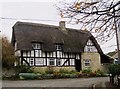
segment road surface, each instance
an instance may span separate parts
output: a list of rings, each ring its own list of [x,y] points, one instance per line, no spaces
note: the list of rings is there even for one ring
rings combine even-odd
[[[6,80],[2,81],[2,87],[70,87],[68,88],[73,87],[90,87],[94,84],[100,83],[101,82],[105,82],[109,81],[109,78],[107,77],[98,77],[96,78],[81,78],[67,79],[56,79],[42,80],[24,80],[12,81]]]

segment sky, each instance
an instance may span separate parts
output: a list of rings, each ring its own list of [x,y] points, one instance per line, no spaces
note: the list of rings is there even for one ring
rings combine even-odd
[[[12,32],[12,28],[17,21],[31,22],[47,24],[52,25],[57,25],[58,27],[59,23],[60,19],[61,21],[59,10],[58,12],[55,6],[55,4],[59,2],[61,0],[2,0],[4,1],[0,1],[0,25],[1,23],[0,28],[0,35],[5,36],[7,36],[9,40],[11,40]],[[116,47],[115,44],[116,46],[116,41],[115,36],[114,38],[107,42],[103,44],[100,44],[101,47],[104,53],[109,53],[107,52],[115,51]],[[66,23],[66,27],[71,28],[81,29],[79,27],[79,25],[72,25],[68,23]]]

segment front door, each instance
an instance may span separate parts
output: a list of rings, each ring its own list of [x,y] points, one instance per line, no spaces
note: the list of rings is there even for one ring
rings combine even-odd
[[[80,60],[76,59],[75,60],[75,67],[76,71],[80,72],[81,68],[81,60],[79,59]]]

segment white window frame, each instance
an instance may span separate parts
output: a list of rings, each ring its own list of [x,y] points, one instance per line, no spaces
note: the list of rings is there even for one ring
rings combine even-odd
[[[50,57],[49,61],[49,66],[55,66],[55,59],[51,58]],[[51,62],[53,62],[53,64],[50,63]]]
[[[87,43],[87,45],[91,45],[92,47],[93,43],[90,39],[89,39]]]
[[[88,52],[92,52],[93,50],[92,51],[93,47],[94,46],[87,46],[87,50]]]
[[[55,45],[56,50],[62,50],[62,46],[58,44]]]
[[[86,67],[90,67],[91,61],[90,59],[84,59],[84,66]]]
[[[36,59],[35,63],[36,61],[35,65],[44,65],[44,59],[42,58],[36,58]]]
[[[34,49],[41,49],[41,44],[39,43],[32,43],[33,50]]]
[[[56,65],[59,66],[61,65],[61,59],[56,59]]]
[[[34,59],[32,57],[30,60],[30,66],[34,66]]]

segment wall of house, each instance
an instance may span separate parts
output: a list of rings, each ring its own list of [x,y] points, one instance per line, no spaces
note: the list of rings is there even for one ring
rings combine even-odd
[[[74,66],[75,64],[75,59],[80,59],[80,54],[78,53],[79,54],[73,53],[65,53],[61,51],[48,52],[44,52],[40,49],[36,49],[38,50],[34,50],[28,51],[26,50],[25,52],[25,50],[21,52],[22,51],[18,50],[15,52],[15,55],[19,57],[21,61],[22,58],[28,62],[30,66],[40,66],[38,67],[47,66],[51,66],[50,62],[51,59],[54,60],[54,64],[52,66],[62,66],[66,60],[70,60],[66,62],[64,66]],[[26,64],[24,60],[23,63],[24,64]]]
[[[37,72],[44,72],[48,69],[50,68],[54,70],[52,71],[59,71],[60,69],[64,69],[70,71],[75,70],[75,67],[62,67],[50,66],[52,67],[48,66],[49,67],[45,66],[47,67],[33,67],[34,71]]]
[[[102,64],[101,65],[101,69],[104,73],[108,74],[109,72],[108,68],[110,64],[108,63],[104,63]]]
[[[95,71],[99,69],[101,69],[100,57],[99,53],[95,52],[84,52],[86,53],[82,53],[81,56],[82,70],[89,69],[89,68],[93,71]],[[89,60],[88,66],[85,65],[85,60]],[[90,63],[90,64],[89,65],[89,63]]]

